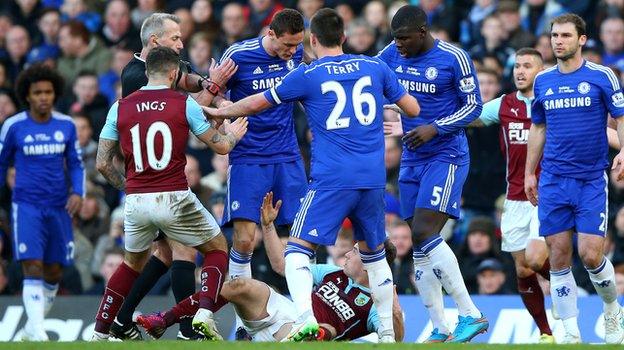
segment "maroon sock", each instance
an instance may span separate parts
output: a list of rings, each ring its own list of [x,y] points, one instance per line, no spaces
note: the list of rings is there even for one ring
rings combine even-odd
[[[176,323],[180,322],[181,319],[193,317],[196,313],[199,307],[200,292],[196,292],[195,294],[184,299],[163,315],[165,321],[167,326],[168,327]],[[214,312],[218,311],[221,307],[230,302],[221,296],[220,295],[214,305]]]
[[[217,301],[227,272],[228,262],[228,256],[226,252],[219,250],[214,250],[205,254],[201,274],[201,285],[199,307],[215,312],[217,311],[216,306],[218,306]]]
[[[538,273],[544,278],[547,280],[550,280],[550,266],[549,259],[546,259],[542,267],[539,271],[535,271]]]
[[[130,290],[139,273],[131,268],[124,262],[123,262],[111,277],[108,283],[96,316],[96,320],[95,331],[105,334],[108,334],[111,325]]]
[[[544,296],[535,273],[530,276],[525,278],[517,278],[518,287],[519,293],[526,308],[533,318],[540,330],[540,334],[547,334],[552,335],[552,332],[549,326],[544,305]]]

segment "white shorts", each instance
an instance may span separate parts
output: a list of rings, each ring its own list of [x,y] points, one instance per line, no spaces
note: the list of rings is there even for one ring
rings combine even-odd
[[[258,342],[274,342],[280,340],[274,338],[274,334],[286,323],[294,323],[297,317],[294,303],[287,298],[273,290],[270,286],[270,295],[267,304],[267,310],[268,316],[261,320],[253,321],[242,320],[243,325],[251,336],[253,341]]]
[[[150,193],[130,194],[126,196],[124,210],[125,249],[130,252],[140,252],[149,249],[159,229],[169,238],[191,247],[199,246],[220,234],[220,228],[215,219],[206,209],[190,190]]]
[[[537,211],[537,207],[535,207],[528,201],[518,201],[505,199],[501,220],[502,242],[502,251],[509,252],[514,252],[526,249],[529,239],[535,239],[545,240],[539,236],[539,221]]]

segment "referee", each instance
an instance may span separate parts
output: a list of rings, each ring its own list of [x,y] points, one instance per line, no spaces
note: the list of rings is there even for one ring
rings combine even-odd
[[[168,242],[163,239],[157,239],[154,243],[154,252],[123,304],[110,330],[111,336],[120,339],[140,339],[141,335],[132,319],[133,312],[143,298],[167,271],[171,266],[171,287],[177,303],[195,292],[195,263],[196,251],[175,242]],[[122,97],[126,97],[147,84],[145,58],[152,49],[159,46],[169,47],[179,54],[183,47],[179,23],[180,19],[174,15],[163,13],[154,13],[143,22],[140,34],[143,47],[140,54],[135,54],[133,58],[122,71],[121,79],[122,87]],[[175,84],[178,89],[193,93],[204,90],[208,93],[202,94],[201,105],[210,105],[213,101],[217,105],[226,100],[219,96],[221,89],[236,71],[237,67],[231,59],[219,66],[213,61],[210,70],[210,80],[195,74],[190,74],[190,68],[187,63],[181,61],[178,79]],[[191,318],[180,323],[180,330],[178,334],[178,339],[192,339],[198,336],[191,327]]]

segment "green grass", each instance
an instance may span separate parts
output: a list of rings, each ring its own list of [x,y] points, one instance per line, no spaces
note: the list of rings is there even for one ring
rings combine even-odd
[[[412,344],[408,343],[394,344],[356,344],[335,342],[311,343],[262,343],[236,342],[191,342],[169,341],[147,341],[145,342],[102,342],[98,343],[76,342],[67,342],[59,343],[55,342],[41,343],[0,343],[0,349],[21,350],[119,350],[125,349],[140,350],[233,350],[288,350],[292,349],[313,350],[379,350],[383,349],[412,350],[441,350],[446,349],[473,350],[545,350],[549,349],[574,350],[586,349],[590,347],[594,349],[623,349],[622,345],[607,346],[582,344],[578,345],[538,345],[534,344],[518,345],[474,344]]]

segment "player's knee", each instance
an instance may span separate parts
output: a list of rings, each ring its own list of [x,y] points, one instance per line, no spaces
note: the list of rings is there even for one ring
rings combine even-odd
[[[51,284],[54,284],[59,283],[62,277],[62,271],[63,271],[61,266],[57,264],[52,265],[44,266],[44,276],[43,276],[45,281]]]
[[[170,266],[173,258],[171,249],[167,243],[166,240],[159,240],[161,241],[156,241],[153,246],[154,246],[155,250],[154,249],[153,255],[157,258],[167,266]]]
[[[194,248],[181,245],[179,245],[172,248],[172,260],[177,260],[193,262],[194,263],[197,252]]]
[[[248,232],[242,232],[238,234],[233,237],[233,248],[237,251],[241,253],[252,253],[254,249],[254,239],[255,233],[253,230],[250,235]]]
[[[604,256],[601,250],[597,249],[596,250],[584,249],[586,250],[579,251],[579,255],[584,266],[591,269],[599,267],[603,260]]]
[[[535,273],[534,270],[530,269],[528,266],[516,265],[516,271],[517,277],[521,278],[525,278],[529,277]]]
[[[541,270],[546,260],[547,256],[542,254],[536,253],[527,253],[525,257],[526,259],[526,265],[533,271],[537,271]]]
[[[245,294],[249,292],[250,286],[249,279],[245,278],[234,278],[228,282],[229,290],[230,294],[234,296],[237,296]]]
[[[22,262],[22,268],[24,276],[25,277],[39,278],[43,278],[43,263],[40,261],[31,260],[27,260]]]

